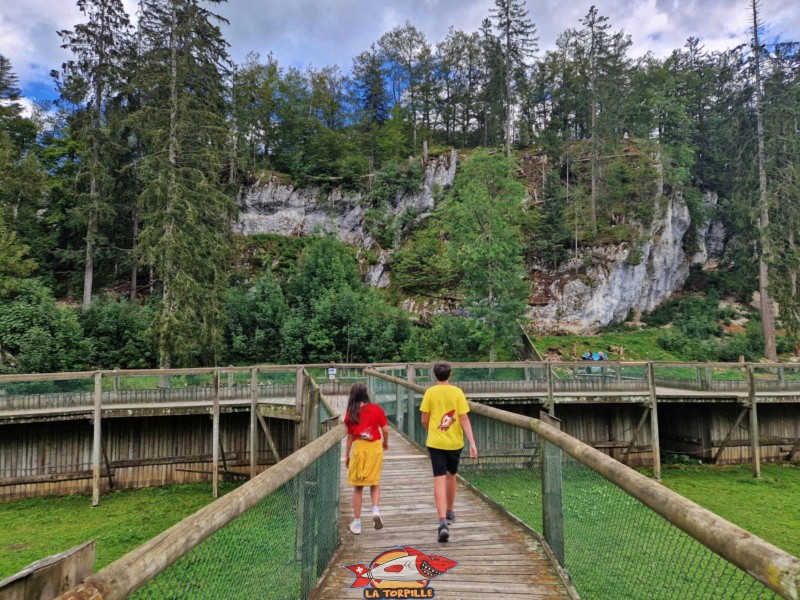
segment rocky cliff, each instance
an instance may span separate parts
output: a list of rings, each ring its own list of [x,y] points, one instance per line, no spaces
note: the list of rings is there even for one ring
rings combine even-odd
[[[641,245],[623,244],[585,248],[556,271],[534,273],[532,279],[532,295],[537,301],[528,311],[532,324],[538,333],[562,331],[580,333],[590,333],[610,324],[624,320],[630,311],[650,311],[685,284],[691,265],[714,266],[722,254],[725,233],[719,220],[709,219],[697,228],[697,242],[689,245],[687,236],[692,226],[689,208],[680,193],[665,197],[659,192],[657,214]],[[300,189],[281,183],[274,177],[244,189],[238,200],[240,213],[234,229],[241,234],[274,233],[288,235],[308,235],[320,232],[332,233],[346,243],[378,250],[378,262],[369,268],[366,279],[371,286],[384,287],[389,284],[389,251],[380,248],[364,226],[366,210],[363,194],[334,190],[326,194],[315,188]],[[397,216],[409,211],[421,220],[433,209],[438,189],[448,189],[454,181],[457,161],[456,152],[431,159],[426,167],[421,189],[398,192],[391,202],[391,209]],[[454,310],[452,303],[443,301],[435,306],[419,306],[409,303],[407,307],[426,313]],[[708,193],[703,200],[711,215],[717,200],[716,195]]]
[[[533,328],[540,333],[564,332],[577,333],[592,333],[607,325],[625,320],[631,311],[650,311],[686,283],[691,265],[706,266],[716,264],[722,253],[725,235],[722,223],[710,217],[698,227],[697,248],[687,248],[687,236],[692,226],[689,209],[680,193],[668,197],[659,197],[660,208],[642,245],[622,244],[585,249],[548,277],[533,280],[534,296],[544,299],[541,304],[530,308],[529,315]],[[716,194],[707,193],[704,199],[708,214],[712,214],[717,202]],[[546,281],[545,289],[535,289],[539,281]]]
[[[239,217],[233,229],[242,234],[274,233],[286,235],[309,235],[320,232],[335,234],[339,239],[349,244],[370,248],[376,248],[375,241],[364,226],[366,209],[363,194],[356,192],[343,192],[337,188],[327,194],[318,188],[299,188],[281,183],[275,176],[266,181],[259,181],[242,191],[238,199]],[[431,158],[426,166],[421,188],[413,191],[399,191],[391,202],[391,210],[398,216],[411,210],[421,220],[434,208],[436,189],[448,189],[452,184],[456,174],[457,155],[454,149],[447,155]],[[378,263],[371,267],[367,275],[367,283],[379,287],[385,287],[389,282],[387,265],[389,252],[380,249]]]

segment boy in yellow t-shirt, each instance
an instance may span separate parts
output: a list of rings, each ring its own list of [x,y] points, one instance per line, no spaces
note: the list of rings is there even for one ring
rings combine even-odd
[[[441,362],[434,365],[433,371],[438,383],[427,390],[424,395],[421,406],[421,422],[428,432],[426,445],[430,455],[434,479],[434,497],[439,519],[438,542],[445,542],[449,541],[449,525],[455,520],[454,505],[456,489],[456,478],[461,452],[464,446],[464,433],[470,442],[470,458],[477,458],[478,454],[468,414],[469,408],[463,390],[449,383],[451,368],[448,363]]]

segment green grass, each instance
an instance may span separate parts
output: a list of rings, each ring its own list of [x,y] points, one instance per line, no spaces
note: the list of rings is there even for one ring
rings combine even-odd
[[[774,597],[761,586],[598,475],[570,460],[563,464],[563,509],[567,568],[581,596],[598,600],[624,598],[716,598],[720,600]],[[784,549],[797,553],[800,536],[800,511],[791,501],[800,490],[800,468],[764,465],[762,481],[753,481],[747,466],[726,468],[707,467],[665,470],[664,482],[693,500]],[[538,531],[542,531],[541,484],[537,473],[526,470],[484,470],[464,473],[467,479]]]
[[[555,349],[561,352],[563,360],[580,360],[581,355],[585,352],[594,352],[603,351],[610,360],[620,360],[620,353],[609,350],[611,346],[624,347],[624,360],[633,360],[678,361],[680,357],[661,348],[658,343],[658,338],[663,335],[663,331],[656,329],[645,329],[640,331],[620,332],[609,332],[592,335],[543,336],[532,338],[532,342],[543,355],[550,349]],[[576,345],[577,357],[573,359],[573,345]]]
[[[666,465],[662,471],[662,481],[666,486],[745,529],[796,556],[800,556],[800,505],[796,500],[800,495],[800,462],[789,465],[763,464],[761,480],[753,478],[750,465],[712,466],[705,465],[672,467]]]
[[[95,570],[100,569],[212,501],[210,484],[190,484],[178,486],[109,493],[102,496],[100,506],[92,508],[90,495],[77,495],[39,498],[0,504],[0,579],[13,574],[30,563],[73,547],[91,539],[97,540]],[[230,491],[236,484],[221,484],[221,493]]]

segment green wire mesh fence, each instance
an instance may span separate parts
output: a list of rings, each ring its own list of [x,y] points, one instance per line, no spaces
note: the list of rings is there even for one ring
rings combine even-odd
[[[669,522],[597,472],[576,460],[534,432],[472,412],[471,422],[480,451],[480,458],[475,461],[463,461],[460,471],[466,480],[547,539],[581,597],[593,600],[616,600],[620,598],[659,600],[753,600],[779,597],[762,584]],[[371,376],[368,381],[375,399],[384,409],[392,422],[417,444],[424,446],[425,433],[419,423],[421,395],[400,384]]]
[[[196,547],[132,596],[144,600],[251,598],[269,600],[306,599],[338,546],[340,446],[336,445],[287,483]]]

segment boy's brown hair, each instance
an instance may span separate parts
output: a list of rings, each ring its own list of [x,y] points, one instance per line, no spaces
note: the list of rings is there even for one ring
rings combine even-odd
[[[445,362],[436,362],[433,367],[433,371],[436,378],[438,382],[443,382],[448,380],[451,374],[452,370],[451,366]]]

